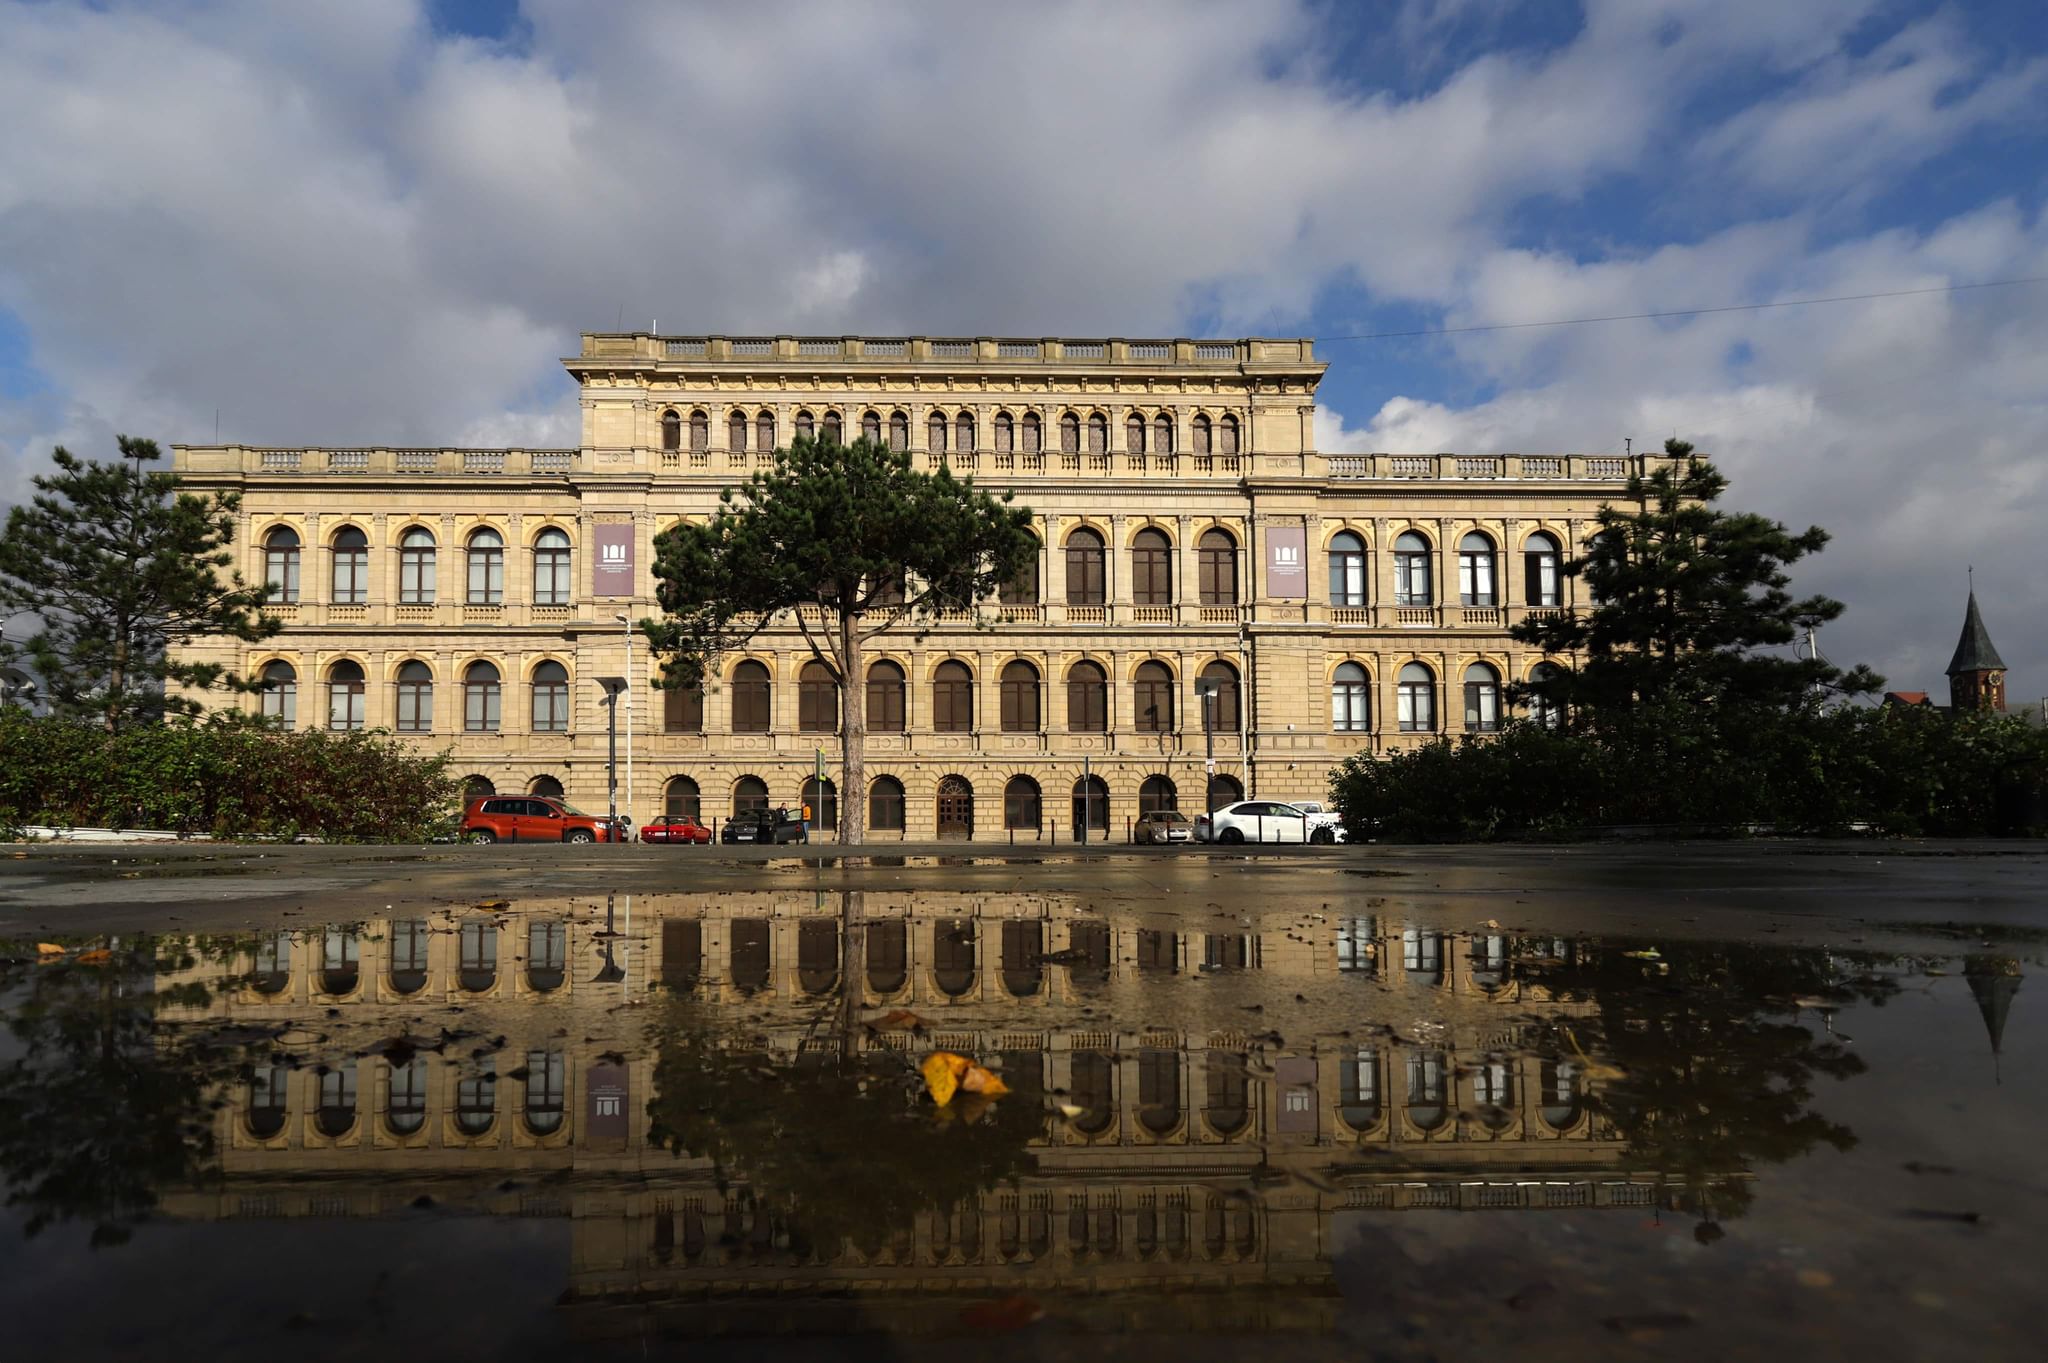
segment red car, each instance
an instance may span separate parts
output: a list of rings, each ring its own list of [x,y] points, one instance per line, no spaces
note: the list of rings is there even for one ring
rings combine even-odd
[[[659,816],[640,828],[640,841],[650,843],[656,842],[675,843],[708,844],[712,841],[712,831],[688,814]]]
[[[464,840],[481,843],[510,842],[552,842],[585,843],[613,840],[606,818],[588,815],[558,799],[532,796],[491,796],[471,800],[466,806],[459,831]]]

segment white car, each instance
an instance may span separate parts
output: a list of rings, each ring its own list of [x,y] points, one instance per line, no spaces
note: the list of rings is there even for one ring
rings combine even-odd
[[[1301,805],[1273,801],[1251,800],[1235,802],[1195,817],[1195,836],[1198,841],[1224,844],[1334,842],[1342,835],[1334,814],[1312,813]]]
[[[1320,827],[1326,827],[1331,830],[1336,842],[1349,841],[1343,825],[1341,815],[1322,801],[1309,800],[1290,802],[1310,815],[1310,842],[1327,841],[1331,839],[1318,839],[1315,830]]]

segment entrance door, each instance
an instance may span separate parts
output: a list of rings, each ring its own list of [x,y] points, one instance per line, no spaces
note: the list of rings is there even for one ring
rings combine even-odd
[[[942,839],[970,839],[973,832],[974,803],[971,785],[962,777],[956,775],[943,778],[939,785],[937,795],[937,834]]]

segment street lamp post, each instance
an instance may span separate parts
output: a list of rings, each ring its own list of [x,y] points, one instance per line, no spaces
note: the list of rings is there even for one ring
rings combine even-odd
[[[623,626],[625,676],[624,680],[626,756],[626,800],[629,824],[632,818],[632,809],[634,801],[633,760],[633,650],[631,621],[626,613],[617,613],[614,618]]]
[[[617,766],[617,715],[619,698],[626,688],[626,679],[619,676],[601,676],[596,680],[606,690],[608,714],[608,758],[607,769],[608,779],[609,825],[613,840],[619,843],[617,799],[618,791]]]
[[[1205,811],[1214,814],[1214,783],[1215,771],[1213,713],[1213,704],[1217,690],[1216,681],[1208,678],[1197,678],[1196,691],[1201,703],[1205,744]]]

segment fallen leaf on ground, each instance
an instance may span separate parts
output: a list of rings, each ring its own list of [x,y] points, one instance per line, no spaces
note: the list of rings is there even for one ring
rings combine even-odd
[[[64,946],[52,943],[38,943],[36,948],[39,955],[44,956],[55,956],[65,954],[67,950]]]
[[[1016,1295],[988,1302],[978,1303],[962,1310],[960,1317],[961,1324],[970,1329],[995,1332],[1006,1332],[1021,1329],[1043,1317],[1045,1313],[1041,1304],[1031,1297]]]
[[[935,1051],[922,1063],[921,1072],[934,1102],[942,1108],[951,1102],[955,1094],[962,1091],[988,1098],[1000,1097],[1010,1092],[1002,1080],[991,1071],[977,1064],[967,1057],[944,1051]]]
[[[85,952],[75,958],[77,963],[83,965],[101,965],[109,963],[112,958],[111,951],[107,949],[98,949]]]
[[[885,1015],[874,1024],[877,1029],[885,1031],[904,1030],[916,1030],[926,1026],[925,1020],[914,1012],[906,1009],[895,1009]]]

